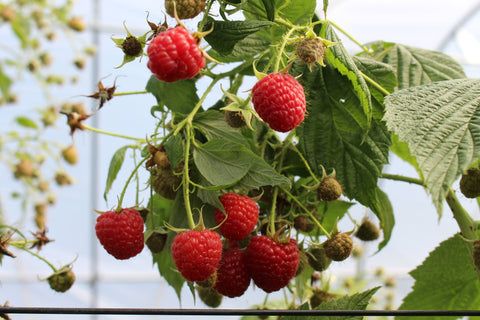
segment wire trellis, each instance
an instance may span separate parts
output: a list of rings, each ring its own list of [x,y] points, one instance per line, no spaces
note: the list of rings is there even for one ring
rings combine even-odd
[[[299,316],[303,317],[312,316],[388,316],[403,317],[407,316],[424,317],[442,317],[453,316],[457,317],[472,316],[480,316],[480,310],[286,310],[282,309],[270,310],[234,309],[165,309],[143,308],[89,308],[55,307],[10,307],[0,307],[0,319],[2,315],[15,314],[51,314],[74,315],[147,315],[170,316]]]

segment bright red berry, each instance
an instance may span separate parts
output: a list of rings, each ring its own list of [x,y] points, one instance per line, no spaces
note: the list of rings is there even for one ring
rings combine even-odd
[[[300,261],[297,243],[294,239],[289,239],[289,241],[284,243],[275,241],[267,236],[255,236],[250,241],[247,247],[246,253],[247,259],[247,267],[251,277],[256,285],[268,293],[279,290],[286,286],[295,275]]]
[[[241,250],[237,248],[233,249],[230,249],[223,252],[221,260],[218,267],[216,281],[213,288],[219,293],[230,298],[242,296],[244,292],[248,289],[251,279],[250,275],[248,272],[246,262],[246,254]]]
[[[303,88],[299,82],[292,76],[288,74],[278,73],[272,73],[259,80],[252,89],[252,102],[255,109],[258,114],[273,130],[281,132],[287,132],[295,128],[303,121],[306,108],[306,102]]]
[[[204,281],[215,272],[221,258],[222,252],[222,242],[218,233],[208,230],[196,231],[198,230],[191,230],[179,233],[175,237],[171,248],[174,261],[177,268],[183,277],[190,282],[200,282]]]
[[[117,259],[128,259],[137,255],[143,250],[144,244],[144,236],[143,232],[144,224],[139,212],[136,210],[131,208],[121,209],[121,212],[111,211],[105,212],[98,217],[95,228],[97,237],[106,251]]]
[[[252,231],[257,223],[259,212],[259,208],[255,201],[247,196],[243,196],[235,193],[225,193],[220,199],[227,216],[219,209],[214,209],[214,214],[216,223],[219,224],[226,220],[219,228],[222,235],[227,239],[239,241],[247,237]]]
[[[184,28],[180,27],[171,28],[158,34],[150,43],[148,47],[147,52],[149,59],[147,66],[156,77],[160,80],[168,82],[172,82],[185,79],[189,79],[198,74],[201,69],[205,66],[205,59],[201,51],[198,46],[196,39]]]

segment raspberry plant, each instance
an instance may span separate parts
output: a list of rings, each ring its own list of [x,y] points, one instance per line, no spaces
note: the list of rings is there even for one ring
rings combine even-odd
[[[480,142],[478,126],[480,80],[467,78],[460,64],[444,53],[383,41],[363,44],[327,17],[328,1],[323,1],[323,17],[315,12],[316,0],[280,1],[263,0],[241,1],[208,0],[204,5],[202,1],[167,1],[167,12],[177,20],[158,24],[148,21],[143,34],[137,37],[128,32],[123,39],[112,39],[125,55],[122,65],[137,60],[152,74],[143,91],[115,92],[116,86],[105,88],[99,81],[98,92],[89,97],[100,99],[100,108],[106,103],[114,104],[120,95],[146,94],[155,96],[157,104],[149,110],[156,127],[146,138],[125,136],[120,132],[111,133],[85,124],[86,117],[70,114],[66,122],[76,136],[79,128],[130,140],[112,156],[105,189],[105,198],[109,198],[113,183],[123,183],[123,192],[115,196],[117,208],[128,207],[139,211],[144,220],[146,241],[156,234],[160,243],[151,252],[160,273],[179,296],[185,282],[212,306],[219,306],[222,297],[219,292],[231,296],[243,295],[250,276],[258,289],[267,292],[286,290],[289,307],[303,309],[317,306],[324,309],[365,308],[378,287],[350,296],[339,297],[328,292],[328,285],[316,286],[318,274],[355,254],[352,236],[356,230],[339,230],[339,220],[350,220],[360,227],[362,217],[353,217],[348,210],[354,205],[364,206],[375,215],[381,229],[367,239],[375,240],[381,233],[378,250],[387,250],[394,225],[394,211],[386,193],[379,186],[379,179],[392,179],[422,186],[428,191],[441,216],[445,200],[462,233],[445,241],[412,273],[417,283],[400,308],[408,309],[477,309],[480,292],[479,273],[473,266],[477,250],[472,253],[473,244],[478,239],[477,224],[460,202],[452,185],[478,165]],[[222,196],[238,194],[257,202],[259,210],[251,229],[252,217],[242,217],[242,209],[231,216],[239,221],[249,221],[241,237],[222,236],[222,222],[228,231],[230,206],[223,204]],[[411,164],[418,172],[420,178],[383,173],[391,152]],[[124,195],[143,169],[149,174],[147,181],[136,181],[135,199],[148,199],[142,203],[123,204]],[[116,181],[128,149],[135,155],[135,167],[126,181]],[[240,268],[239,287],[228,287],[223,276],[231,269]],[[185,5],[192,3],[204,13],[194,17],[177,13],[174,3],[180,3],[178,10],[186,13]],[[339,33],[358,44],[359,52],[353,55],[346,50]],[[179,18],[196,18],[198,30],[188,30]],[[31,174],[27,164],[17,167],[18,174]],[[428,300],[434,289],[443,299]],[[308,299],[319,292],[323,296],[312,304]],[[234,264],[244,260],[246,269]],[[10,242],[4,239],[0,245],[7,246]],[[239,117],[233,126],[232,115]],[[452,290],[458,284],[463,290]]]

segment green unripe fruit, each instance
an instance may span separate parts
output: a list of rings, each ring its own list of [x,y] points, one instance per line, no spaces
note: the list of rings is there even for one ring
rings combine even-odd
[[[466,173],[462,175],[460,182],[460,190],[465,197],[470,198],[476,198],[480,196],[480,170],[478,169],[469,169]]]
[[[165,7],[168,14],[172,17],[174,17],[174,8],[176,9],[177,15],[179,19],[188,19],[196,17],[197,15],[205,9],[206,4],[205,0],[165,0]]]
[[[70,164],[76,164],[78,161],[78,152],[75,146],[73,145],[70,146],[62,150],[62,156],[65,161]]]
[[[52,289],[58,292],[65,292],[71,288],[75,281],[75,275],[71,269],[69,268],[68,268],[64,270],[60,270],[59,272],[55,273],[47,278],[47,280],[51,288]]]
[[[308,262],[313,269],[317,271],[321,272],[327,269],[331,263],[331,259],[328,258],[325,253],[325,248],[321,247],[314,246],[309,248],[307,255],[308,259]]]
[[[223,299],[223,295],[220,294],[210,287],[205,287],[197,286],[197,291],[200,298],[206,305],[212,308],[217,308],[221,303]]]
[[[339,233],[334,235],[329,239],[324,242],[325,255],[329,258],[335,261],[343,261],[349,257],[353,249],[353,241],[351,237],[346,233]]]
[[[343,192],[342,188],[338,181],[337,181],[335,177],[331,176],[327,176],[322,179],[322,180],[317,191],[318,198],[321,200],[326,201],[333,201],[339,199]]]
[[[379,228],[370,220],[366,218],[362,220],[362,222],[357,231],[355,235],[358,238],[363,241],[372,241],[378,239],[380,234]]]

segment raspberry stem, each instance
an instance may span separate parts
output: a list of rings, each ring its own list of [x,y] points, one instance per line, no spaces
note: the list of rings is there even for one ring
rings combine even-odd
[[[284,188],[282,188],[283,193],[284,192],[296,202],[299,207],[306,212],[320,229],[326,235],[329,240],[331,237],[329,233],[323,226],[307,208],[293,195],[287,190]]]
[[[117,206],[116,211],[119,212],[122,210],[122,204],[127,188],[130,183],[130,182],[132,179],[136,174],[141,165],[149,158],[147,156],[140,161],[132,171],[130,175],[127,179],[123,189],[120,195],[120,197],[118,201],[118,205]]]
[[[370,52],[369,48],[364,45],[356,39],[345,30],[331,20],[327,20],[328,24],[329,23],[346,36],[352,41],[360,47],[364,52],[369,53],[371,53]]]
[[[390,94],[390,92],[385,89],[385,88],[369,77],[361,71],[360,72],[360,73],[365,80],[381,92],[386,96]]]
[[[145,94],[150,93],[146,90],[139,90],[141,91],[137,91],[121,92],[116,92],[112,95],[117,96],[132,95],[141,94]]]
[[[11,229],[16,231],[15,232],[19,234],[23,239],[24,237],[24,241],[13,241],[9,242],[9,244],[32,255],[46,263],[47,265],[51,267],[54,272],[57,272],[57,269],[45,258],[27,248],[26,249],[26,244],[30,243],[30,242],[26,240],[26,239],[20,231],[12,227],[8,227]]]
[[[122,138],[136,141],[141,143],[145,143],[146,141],[145,139],[132,137],[121,134],[114,133],[106,131],[96,128],[86,125],[82,123],[83,128],[84,128],[93,132],[111,136],[118,137]]]
[[[193,219],[193,215],[190,202],[189,191],[190,180],[189,177],[189,165],[190,147],[191,139],[193,139],[193,135],[191,131],[192,131],[191,122],[187,122],[185,130],[186,131],[185,148],[185,156],[184,165],[182,179],[182,187],[184,200],[185,208],[187,215],[188,224],[191,230],[195,228],[195,223]]]

